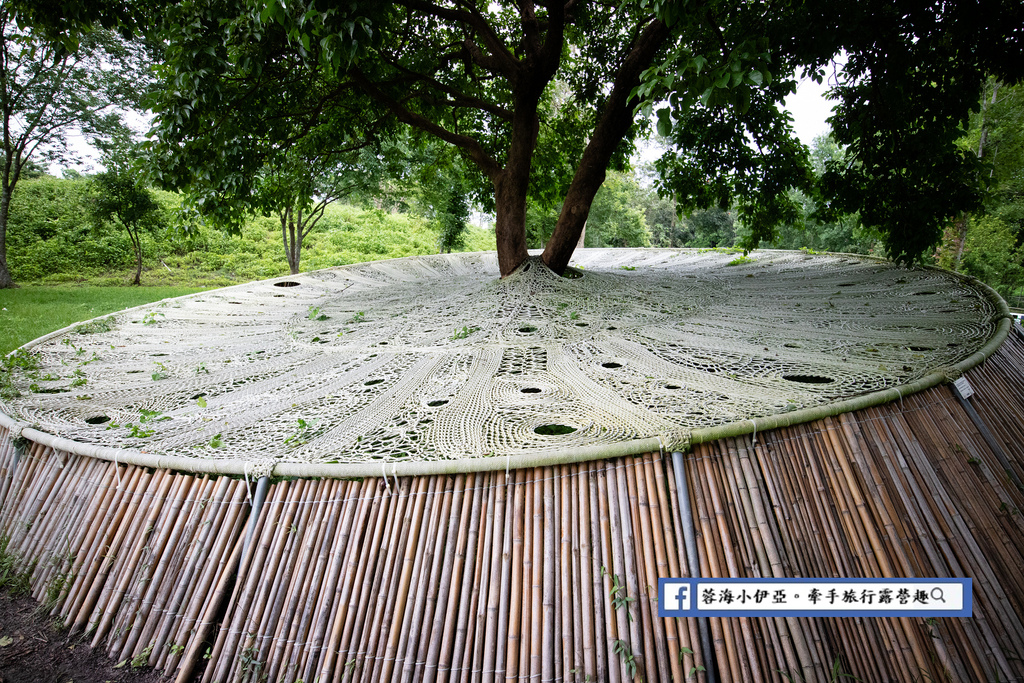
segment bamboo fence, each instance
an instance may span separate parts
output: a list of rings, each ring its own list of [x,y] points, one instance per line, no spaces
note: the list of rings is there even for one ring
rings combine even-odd
[[[0,429],[0,530],[9,539],[6,552],[22,559],[35,597],[117,660],[156,667],[180,681],[614,681],[679,681],[713,663],[723,681],[830,680],[837,665],[864,681],[1024,680],[1024,494],[949,388],[939,386],[885,405],[792,426],[697,445],[684,460],[700,575],[746,577],[973,577],[973,618],[711,618],[712,652],[703,653],[696,620],[657,618],[657,578],[690,575],[671,457],[659,453],[519,470],[400,478],[294,479],[273,482],[257,515],[249,511],[256,482],[127,466],[69,454],[30,442],[20,455],[10,434]],[[966,374],[978,393],[970,399],[1013,472],[1024,477],[1024,342],[1015,333],[991,359]],[[246,524],[252,522],[252,541],[244,545]]]

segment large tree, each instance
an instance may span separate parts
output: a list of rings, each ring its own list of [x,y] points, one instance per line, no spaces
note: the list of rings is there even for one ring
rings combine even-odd
[[[7,263],[7,228],[11,199],[19,181],[34,163],[67,163],[76,160],[75,150],[68,137],[76,133],[105,134],[119,123],[119,112],[135,104],[146,81],[144,52],[125,43],[106,31],[96,31],[83,35],[71,50],[64,41],[44,38],[38,31],[19,26],[14,7],[4,2],[0,7],[0,128],[3,140],[3,155],[0,159],[0,289],[14,286]]]
[[[795,88],[795,75],[802,69],[821,79],[834,56],[845,52],[846,65],[833,81],[840,106],[832,122],[839,142],[850,147],[852,162],[825,175],[823,206],[849,211],[860,207],[866,223],[880,226],[891,254],[912,260],[934,241],[943,220],[980,200],[976,158],[958,153],[953,144],[989,73],[1012,83],[1021,78],[1022,7],[1018,1],[870,0],[859,1],[597,0],[411,0],[377,1],[189,0],[160,10],[154,24],[167,42],[164,87],[155,100],[158,160],[165,185],[188,188],[197,181],[216,190],[207,204],[213,213],[247,201],[250,179],[265,162],[318,129],[358,137],[386,121],[396,121],[455,146],[482,174],[480,198],[495,208],[499,266],[505,276],[526,259],[525,225],[527,197],[563,207],[542,258],[556,272],[566,267],[607,169],[622,162],[641,127],[656,113],[658,130],[676,143],[677,150],[662,160],[663,188],[694,209],[738,202],[753,245],[795,214],[789,188],[815,189],[806,148],[794,140],[789,120],[776,106]],[[81,21],[120,14],[123,26],[139,19],[131,3],[86,11],[78,2],[51,0],[50,14]]]

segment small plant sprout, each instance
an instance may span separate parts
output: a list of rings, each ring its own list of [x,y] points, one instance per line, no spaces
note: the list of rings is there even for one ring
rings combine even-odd
[[[145,325],[152,325],[157,323],[159,318],[165,318],[164,313],[155,311],[151,311],[143,316],[142,323]]]
[[[473,327],[463,326],[460,331],[457,327],[451,339],[456,340],[464,339],[480,329],[479,327]]]
[[[357,324],[365,321],[365,312],[361,311],[358,311],[351,316],[345,323],[353,323]]]
[[[705,667],[701,665],[691,666],[687,674],[687,679],[694,677],[697,672],[702,672],[706,671]],[[679,659],[681,664],[684,660],[684,657],[688,655],[693,657],[694,651],[687,647],[681,647],[679,654]]]
[[[130,664],[133,669],[141,668],[147,666],[149,662],[149,658],[152,652],[153,647],[152,643],[146,647],[132,658]]]
[[[151,410],[140,408],[140,415],[139,422],[141,423],[166,421],[172,419],[170,416],[161,415],[161,411]]]
[[[752,263],[756,262],[754,259],[745,255],[741,255],[726,264],[728,266],[734,266]]]
[[[307,313],[307,319],[315,321],[324,321],[330,319],[326,314],[322,313],[320,308],[315,306],[309,306]]]
[[[166,379],[169,377],[168,369],[163,363],[159,362],[154,362],[157,367],[158,365],[158,370],[152,374],[152,379],[155,381]]]
[[[297,418],[297,429],[292,435],[285,439],[284,443],[294,447],[307,443],[311,439],[314,434],[314,429],[318,420],[311,420],[307,421],[301,418]]]
[[[617,574],[611,575],[612,581],[612,587],[610,591],[610,596],[612,599],[613,608],[617,610],[623,607],[627,607],[627,619],[631,620],[632,616],[628,611],[629,602],[634,602],[635,598],[631,597],[626,594],[626,587],[620,583],[620,580]]]
[[[206,366],[206,362],[200,362],[195,371],[197,375],[198,374],[209,374],[209,370]]]
[[[129,431],[129,436],[136,438],[147,438],[151,436],[155,433],[155,430],[145,428],[140,425],[129,423],[126,427]]]
[[[628,670],[628,680],[635,680],[637,671],[637,664],[635,660],[635,656],[631,650],[628,643],[624,640],[619,639],[614,641],[613,647],[613,651],[620,657]]]
[[[219,433],[212,437],[209,443],[209,447],[216,449],[222,447],[223,445],[222,435]]]

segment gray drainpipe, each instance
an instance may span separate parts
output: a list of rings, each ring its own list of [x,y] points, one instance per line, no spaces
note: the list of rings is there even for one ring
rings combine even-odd
[[[682,452],[677,451],[672,453],[674,474],[679,501],[680,512],[689,572],[691,577],[700,577],[700,567],[697,554],[695,535],[695,527],[690,502],[684,464],[684,456]],[[698,617],[698,626],[703,658],[705,665],[707,682],[712,683],[717,683],[714,654],[711,644],[710,631],[707,617]]]

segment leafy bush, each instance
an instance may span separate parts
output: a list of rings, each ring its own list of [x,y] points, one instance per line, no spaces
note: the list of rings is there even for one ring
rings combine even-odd
[[[124,284],[133,256],[131,244],[120,228],[110,225],[95,227],[88,218],[88,182],[83,178],[61,179],[48,176],[21,182],[13,199],[9,226],[8,257],[15,280],[25,284],[88,282],[95,284]],[[159,208],[153,233],[141,235],[146,284],[157,285],[192,283],[212,286],[277,276],[289,273],[278,219],[271,217],[250,218],[237,238],[206,224],[187,231],[180,215],[180,199],[176,194],[152,190]],[[329,206],[321,223],[305,241],[303,267],[304,271],[371,260],[437,253],[438,234],[427,218],[411,215],[339,204]],[[470,226],[465,234],[465,249],[472,251],[494,250],[494,232]]]

